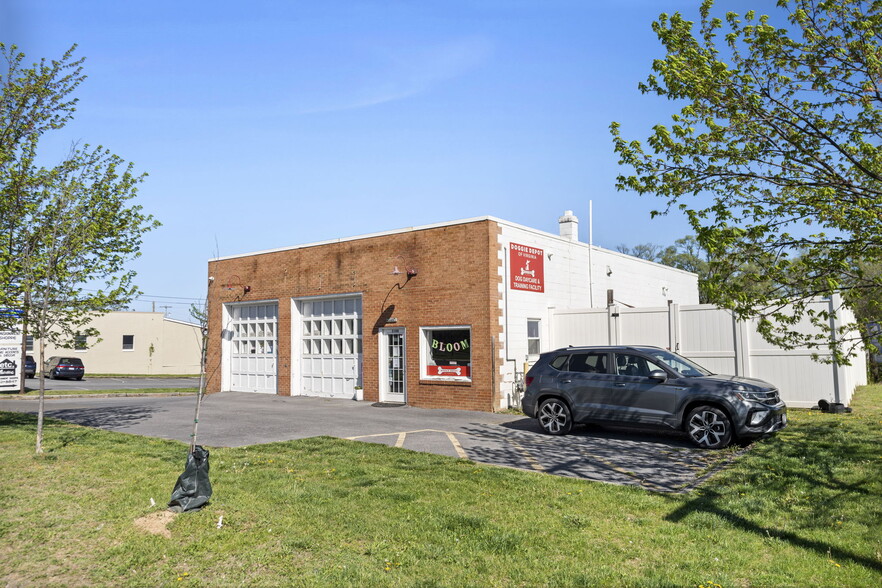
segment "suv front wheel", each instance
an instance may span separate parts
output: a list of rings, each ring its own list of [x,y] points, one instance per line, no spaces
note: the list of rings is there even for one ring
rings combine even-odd
[[[732,426],[729,417],[720,409],[710,406],[699,406],[691,411],[687,418],[686,425],[687,433],[694,444],[702,448],[711,449],[718,449],[728,446],[732,439]]]
[[[564,435],[569,433],[572,428],[572,418],[570,410],[564,401],[559,399],[554,398],[543,401],[540,405],[539,410],[537,415],[540,425],[544,432],[553,435]]]

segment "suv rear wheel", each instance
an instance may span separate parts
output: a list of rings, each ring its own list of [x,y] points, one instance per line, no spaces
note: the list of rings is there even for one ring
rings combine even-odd
[[[689,413],[686,424],[687,433],[694,444],[702,448],[717,449],[728,446],[732,439],[732,426],[729,417],[720,409],[710,406],[699,406]]]
[[[553,435],[564,435],[569,433],[572,428],[572,419],[570,410],[564,401],[554,398],[542,401],[537,414],[540,425],[544,432]]]

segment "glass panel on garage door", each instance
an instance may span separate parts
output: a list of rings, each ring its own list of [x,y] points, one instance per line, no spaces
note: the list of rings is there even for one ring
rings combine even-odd
[[[301,340],[301,394],[310,396],[353,398],[355,386],[361,384],[362,334],[362,306],[360,297],[305,300],[297,302],[302,321]]]
[[[231,356],[231,368],[230,381],[231,391],[269,393],[276,393],[277,337],[278,309],[277,304],[255,304],[251,305],[235,305],[230,308]]]

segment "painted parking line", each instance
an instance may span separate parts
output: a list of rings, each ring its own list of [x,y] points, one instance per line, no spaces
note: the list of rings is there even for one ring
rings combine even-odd
[[[345,439],[356,441],[370,438],[387,437],[395,436],[396,440],[394,447],[399,448],[403,448],[406,440],[407,435],[414,435],[422,433],[438,433],[446,435],[454,450],[459,457],[463,459],[469,459],[469,457],[456,437],[454,433],[447,431],[432,429],[423,429],[419,430],[400,432],[371,434],[351,437]]]
[[[648,480],[644,477],[638,475],[631,471],[621,467],[610,461],[587,451],[583,448],[579,448],[578,451],[587,457],[607,467],[611,470],[629,477],[642,486],[655,491],[669,491],[669,489]]]
[[[490,429],[468,432],[454,432],[437,429],[420,429],[346,437],[350,440],[365,441],[372,439],[390,446],[451,455],[448,451],[451,446],[456,456],[463,459],[555,475],[562,475],[609,483],[639,486],[654,492],[677,493],[690,490],[731,461],[732,457],[709,456],[696,450],[682,449],[656,450],[651,443],[636,443],[620,440],[580,440],[576,438],[561,439],[542,435],[527,435]]]
[[[513,440],[509,440],[508,444],[520,453],[523,458],[525,459],[532,469],[541,472],[547,472],[547,469],[540,464],[528,451],[519,444]]]
[[[468,456],[462,447],[458,440],[454,434],[450,432],[446,432],[446,434],[460,458],[464,459],[468,459]]]

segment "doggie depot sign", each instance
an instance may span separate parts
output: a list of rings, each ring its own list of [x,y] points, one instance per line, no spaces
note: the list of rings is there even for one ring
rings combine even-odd
[[[538,248],[512,243],[510,243],[510,289],[538,292],[544,292],[544,251]]]
[[[0,391],[15,391],[19,390],[20,385],[22,342],[21,334],[13,332],[4,331],[0,333]]]

